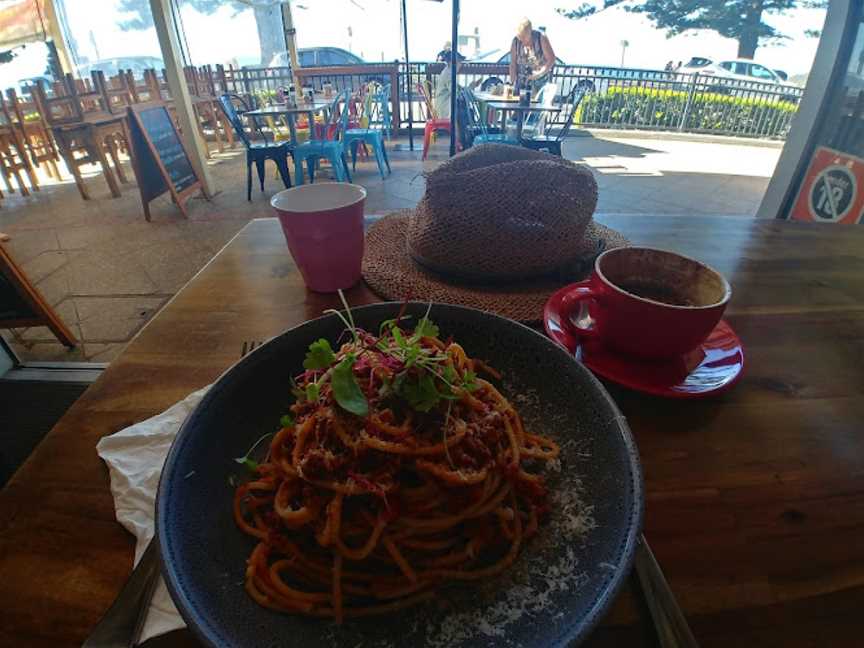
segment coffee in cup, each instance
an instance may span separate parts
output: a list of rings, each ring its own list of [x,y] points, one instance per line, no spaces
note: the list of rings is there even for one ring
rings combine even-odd
[[[698,347],[708,336],[720,320],[731,296],[731,288],[721,273],[698,261],[672,252],[642,247],[626,247],[609,250],[598,256],[592,275],[588,280],[573,285],[562,301],[563,321],[572,334],[585,339],[595,339],[613,350],[645,358],[661,358],[684,354]],[[587,303],[592,326],[582,326],[577,317]]]

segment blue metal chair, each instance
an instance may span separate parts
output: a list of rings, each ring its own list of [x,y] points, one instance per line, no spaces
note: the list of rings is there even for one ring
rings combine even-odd
[[[350,151],[352,162],[352,171],[356,171],[357,149],[361,145],[372,147],[381,177],[385,179],[385,164],[388,173],[391,173],[389,161],[384,143],[382,130],[367,128],[348,128],[349,111],[347,105],[340,115],[340,126],[344,135],[343,140],[345,153]]]
[[[476,129],[473,138],[472,144],[495,143],[500,143],[519,146],[519,141],[505,133],[495,132],[487,126],[485,118],[481,113],[479,103],[470,88],[465,88],[461,90],[467,109],[468,114],[473,118],[472,128]]]
[[[337,129],[333,139],[319,139],[309,140],[294,147],[293,154],[295,166],[295,179],[298,185],[302,185],[304,181],[303,172],[303,161],[306,162],[310,183],[314,183],[314,173],[317,162],[323,158],[329,161],[339,182],[352,182],[346,159],[344,141],[348,120],[350,92],[345,90],[336,97],[331,107],[331,120],[338,114]],[[344,101],[344,106],[340,110],[340,105]]]
[[[266,135],[253,120],[253,132],[257,132],[263,141],[252,140],[248,135],[242,120],[233,102],[237,100],[246,112],[250,109],[243,98],[236,95],[224,94],[219,97],[220,107],[230,122],[235,132],[246,148],[247,179],[247,200],[251,201],[252,181],[252,165],[255,164],[262,193],[264,189],[265,167],[266,160],[272,160],[275,164],[285,187],[289,189],[292,185],[287,159],[292,150],[292,145],[287,142],[273,142],[268,140]]]
[[[564,124],[560,131],[554,136],[550,135],[548,127],[543,134],[528,138],[523,138],[521,143],[524,147],[529,148],[534,150],[545,151],[558,156],[562,156],[562,143],[567,136],[575,118],[577,111],[586,92],[586,86],[579,85],[573,88],[568,96],[564,101],[564,105],[569,104]]]
[[[391,84],[384,84],[372,92],[369,103],[369,120],[368,127],[379,127],[389,141],[392,137],[392,121],[390,107]]]

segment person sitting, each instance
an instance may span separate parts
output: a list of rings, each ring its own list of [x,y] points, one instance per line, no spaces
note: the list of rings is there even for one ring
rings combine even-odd
[[[451,66],[448,58],[448,60],[443,69],[435,78],[433,98],[433,104],[436,115],[440,119],[449,119],[451,115],[451,99],[453,89],[451,85]],[[457,74],[460,66],[457,62]]]
[[[555,53],[547,36],[543,33],[532,28],[532,23],[527,18],[518,23],[516,35],[511,44],[509,77],[517,94],[529,82],[534,93],[551,80],[551,71],[555,64]]]
[[[446,63],[451,61],[452,51],[451,53],[452,46],[451,41],[446,41],[442,50],[437,54],[436,58],[436,62],[444,62]],[[456,54],[456,60],[459,62],[464,61],[466,57],[462,55],[457,51]]]

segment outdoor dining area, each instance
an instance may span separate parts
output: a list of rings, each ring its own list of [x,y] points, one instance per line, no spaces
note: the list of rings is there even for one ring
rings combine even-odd
[[[251,171],[253,164],[263,189],[266,159],[273,161],[286,188],[292,185],[288,156],[293,159],[294,182],[312,181],[320,159],[328,162],[336,181],[350,180],[359,155],[362,161],[372,155],[382,178],[389,170],[386,145],[397,128],[390,107],[398,102],[390,85],[373,81],[336,92],[328,82],[317,92],[311,86],[295,89],[292,76],[283,74],[280,86],[242,92],[231,79],[233,70],[209,66],[184,66],[184,83],[194,111],[194,124],[206,158],[242,144],[247,152],[247,194],[251,200]],[[71,174],[82,198],[88,201],[94,189],[83,180],[82,167],[96,164],[113,198],[121,196],[121,187],[130,183],[121,160],[128,157],[136,170],[135,149],[130,145],[128,107],[163,105],[169,110],[178,133],[182,133],[165,70],[148,69],[138,78],[129,70],[108,78],[99,70],[83,80],[68,74],[49,88],[42,82],[26,88],[22,96],[10,87],[2,104],[3,134],[0,138],[0,168],[8,191],[26,196],[40,188],[36,168],[55,180],[62,179],[60,167]],[[585,90],[580,86],[563,96],[559,96],[556,84],[549,84],[527,100],[513,95],[511,86],[498,86],[489,92],[475,92],[459,85],[455,130],[449,117],[438,116],[435,77],[417,84],[417,110],[418,122],[425,123],[423,153],[425,160],[436,133],[455,131],[460,150],[476,143],[501,142],[561,154],[561,142],[566,138]],[[565,112],[564,126],[551,135],[552,125],[549,116]]]
[[[598,170],[565,155],[591,90],[576,80],[487,84],[465,72],[457,56],[416,68],[359,66],[351,70],[183,65],[166,0],[152,0],[166,68],[37,83],[3,98],[0,157],[7,192],[48,194],[39,177],[68,182],[60,209],[76,191],[97,226],[129,228],[109,240],[116,256],[134,256],[141,238],[155,232],[154,250],[180,240],[186,255],[197,227],[227,224],[188,279],[157,294],[162,300],[107,366],[0,366],[0,469],[18,428],[4,421],[14,406],[42,413],[53,401],[8,397],[10,384],[45,383],[49,369],[71,384],[83,371],[99,373],[0,487],[0,645],[34,647],[390,647],[583,646],[587,648],[851,647],[861,645],[864,582],[864,230],[842,218],[864,218],[864,199],[843,193],[838,174],[864,173],[864,161],[841,150],[863,123],[864,92],[829,149],[806,149],[830,123],[805,93],[797,124],[813,137],[790,137],[763,203],[771,217],[745,218],[699,213],[612,213],[597,208],[606,187]],[[0,327],[36,327],[53,308],[6,250],[12,235],[0,235]],[[416,190],[392,208],[371,196],[398,182]],[[294,36],[289,3],[283,18],[288,49]],[[458,44],[458,0],[454,3],[452,43]],[[85,295],[93,313],[108,299]]]

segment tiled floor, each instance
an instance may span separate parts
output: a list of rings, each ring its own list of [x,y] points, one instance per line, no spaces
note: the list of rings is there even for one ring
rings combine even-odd
[[[190,220],[184,219],[165,195],[152,204],[153,222],[144,221],[137,189],[133,184],[123,187],[123,196],[113,200],[103,179],[93,171],[87,180],[95,199],[83,201],[71,181],[47,185],[27,198],[7,194],[0,209],[0,231],[13,237],[7,246],[29,277],[81,341],[78,348],[68,352],[43,327],[2,332],[25,360],[65,360],[110,362],[146,321],[252,218],[272,215],[268,199],[281,188],[271,167],[264,194],[255,189],[251,203],[245,200],[244,155],[239,149],[213,158],[211,169],[218,192],[210,202],[194,198],[189,205]],[[720,214],[732,216],[753,216],[778,158],[779,148],[659,139],[615,139],[596,133],[571,139],[565,144],[564,156],[593,166],[601,190],[598,213],[685,214]],[[382,213],[414,206],[424,193],[423,171],[430,170],[446,157],[446,141],[438,140],[427,162],[420,162],[420,151],[409,152],[405,139],[390,145],[393,174],[382,181],[371,162],[360,162],[354,180],[368,188],[366,213]]]

